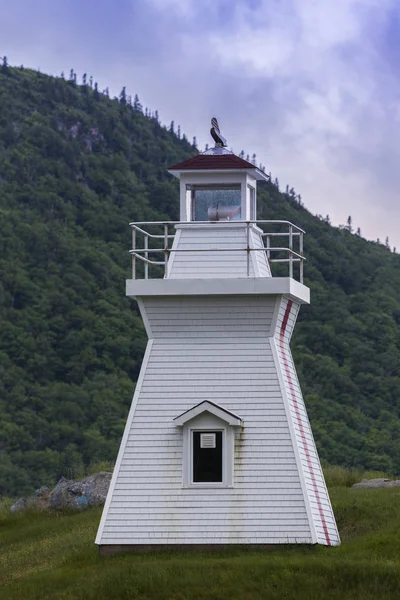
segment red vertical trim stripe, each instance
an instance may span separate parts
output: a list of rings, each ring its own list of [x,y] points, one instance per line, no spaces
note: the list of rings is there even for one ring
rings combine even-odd
[[[319,493],[318,485],[316,480],[312,462],[302,420],[290,370],[288,358],[285,346],[285,334],[293,302],[289,299],[288,301],[280,330],[280,347],[282,355],[284,368],[296,416],[297,424],[300,432],[302,443],[306,457],[318,509],[322,524],[327,545],[332,545],[331,542],[327,526]]]

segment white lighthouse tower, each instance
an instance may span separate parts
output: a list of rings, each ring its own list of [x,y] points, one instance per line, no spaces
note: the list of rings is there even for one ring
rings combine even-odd
[[[219,547],[227,545],[309,544],[339,545],[340,540],[289,346],[300,305],[309,302],[309,289],[302,284],[302,230],[287,222],[256,222],[257,181],[268,179],[260,169],[227,150],[216,120],[211,123],[216,147],[170,168],[170,172],[180,179],[180,223],[133,223],[133,275],[126,285],[127,295],[137,300],[149,339],[96,540],[102,554],[162,547]],[[274,262],[280,262],[289,269],[286,277],[272,277],[270,266]]]

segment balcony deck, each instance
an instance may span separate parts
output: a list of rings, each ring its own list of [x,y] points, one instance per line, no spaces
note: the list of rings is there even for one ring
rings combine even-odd
[[[262,253],[265,257],[272,276],[287,276],[303,283],[304,272],[303,237],[305,233],[302,229],[288,221],[280,220],[259,220],[261,221],[201,222],[196,221],[183,223],[178,221],[148,222],[134,222],[130,223],[132,231],[132,248],[130,252],[132,259],[132,279],[153,279],[168,278],[170,274],[169,269],[171,262],[171,257],[179,253],[189,253],[197,258],[203,254],[205,259],[209,252],[214,254],[225,253],[246,261],[246,276],[251,277],[255,275],[251,271],[251,259],[252,253]],[[216,227],[222,234],[224,227],[245,229],[245,234],[242,238],[244,242],[238,243],[234,238],[231,245],[217,244],[206,247],[202,244],[196,246],[196,237],[189,248],[180,248],[173,245],[177,229],[202,229],[215,232]],[[255,238],[251,235],[253,231],[257,231],[263,243],[259,245],[251,242]],[[287,266],[286,272],[282,269]]]

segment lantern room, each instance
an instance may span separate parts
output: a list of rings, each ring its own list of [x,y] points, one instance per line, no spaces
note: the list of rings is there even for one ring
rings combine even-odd
[[[268,176],[253,164],[237,156],[227,149],[217,146],[183,162],[177,164],[170,168],[169,172],[180,179],[180,222],[252,221],[256,220],[256,186],[258,180],[268,180]]]

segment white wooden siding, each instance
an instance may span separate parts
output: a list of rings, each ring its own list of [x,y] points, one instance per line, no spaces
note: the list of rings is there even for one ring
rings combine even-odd
[[[275,297],[228,297],[143,298],[143,303],[154,339],[141,384],[132,421],[124,437],[124,443],[96,542],[102,544],[307,543],[313,541],[281,389],[269,337],[275,302]],[[211,400],[240,416],[245,425],[235,436],[234,486],[230,488],[195,489],[182,487],[182,430],[174,426],[173,418],[204,400]]]
[[[336,545],[340,543],[339,535],[320,463],[295,368],[289,344],[299,309],[299,305],[283,297],[280,301],[280,305],[275,334],[276,346],[280,364],[280,369],[284,384],[295,438],[294,442],[297,449],[305,484],[307,497],[311,512],[318,543],[328,545]]]
[[[267,253],[263,250],[259,250],[252,253],[254,256],[254,260],[258,263],[254,270],[258,270],[258,276],[263,277],[271,277],[271,272],[270,267],[267,258]],[[251,247],[256,248],[264,249],[265,247],[261,235],[261,231],[253,230],[251,236]]]
[[[128,423],[96,542],[100,544],[307,543],[338,544],[340,540],[293,362],[289,345],[299,306],[285,298],[273,296],[188,297],[143,298],[141,303],[152,339],[152,345],[140,376],[139,390],[135,396],[134,414]],[[230,488],[195,489],[182,487],[182,430],[174,426],[173,418],[204,400],[211,400],[239,415],[245,426],[235,435],[234,486]]]
[[[160,340],[173,338],[174,340],[187,339],[191,344],[191,356],[195,360],[198,355],[204,356],[209,351],[198,342],[204,338],[207,343],[220,344],[221,348],[221,360],[226,363],[230,360],[222,354],[225,344],[224,338],[229,337],[244,338],[236,349],[240,357],[246,354],[246,348],[255,355],[259,354],[252,337],[264,338],[269,334],[276,299],[273,295],[268,297],[255,295],[250,297],[240,296],[234,298],[201,296],[160,298],[156,297],[149,297],[144,300],[147,319],[154,337]],[[167,362],[169,357],[162,349],[157,352],[162,353]],[[205,364],[202,368],[208,368],[213,365]],[[248,340],[250,329],[252,338]]]
[[[173,245],[173,249],[169,263],[168,278],[178,279],[193,278],[225,278],[270,276],[270,271],[265,252],[259,251],[250,253],[249,260],[249,273],[247,267],[247,226],[230,226],[225,223],[223,228],[213,223],[208,226],[203,226],[178,229]],[[262,248],[263,244],[261,236],[257,229],[249,228],[249,248]],[[241,248],[241,251],[230,250],[232,248]],[[174,252],[174,250],[185,250],[182,252]]]

